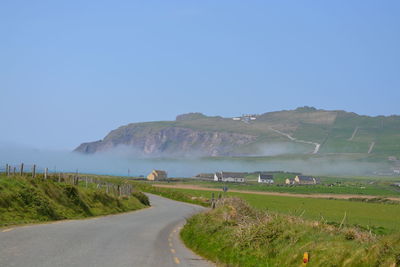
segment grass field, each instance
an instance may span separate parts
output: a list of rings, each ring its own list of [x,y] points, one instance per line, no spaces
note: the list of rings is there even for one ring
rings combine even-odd
[[[224,196],[232,196],[239,197],[245,200],[252,206],[258,209],[265,210],[298,216],[312,220],[321,220],[334,223],[340,223],[344,218],[344,223],[351,225],[359,225],[376,233],[388,233],[400,231],[400,204],[368,203],[356,201],[325,199],[318,199],[278,196],[258,195],[241,193],[227,192]],[[216,192],[208,191],[203,191],[187,189],[173,189],[176,191],[186,193],[196,197],[211,198],[212,192],[217,196]]]
[[[246,184],[230,183],[218,183],[210,181],[203,181],[192,179],[181,179],[174,182],[177,183],[199,185],[203,187],[220,188],[226,186],[231,189],[240,190],[262,191],[271,192],[310,194],[320,193],[325,194],[345,194],[364,195],[369,195],[382,197],[385,196],[400,197],[400,187],[391,186],[395,182],[400,182],[400,178],[392,177],[345,177],[323,176],[315,176],[321,179],[321,184],[316,185],[298,186],[288,186],[283,184],[286,178],[294,178],[295,174],[281,173],[274,173],[274,177],[275,185],[270,185],[260,184],[255,181],[256,177],[253,175],[248,176]]]

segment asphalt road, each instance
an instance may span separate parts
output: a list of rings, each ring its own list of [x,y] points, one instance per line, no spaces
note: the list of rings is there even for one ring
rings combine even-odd
[[[34,267],[79,266],[85,267],[98,266],[116,267],[121,266],[135,266],[142,267],[149,266],[166,267],[189,266],[200,267],[213,265],[197,256],[183,245],[179,238],[179,229],[190,215],[202,210],[200,207],[163,198],[149,194],[152,207],[134,212],[82,220],[63,221],[47,224],[33,225],[0,229],[0,267],[15,266]]]

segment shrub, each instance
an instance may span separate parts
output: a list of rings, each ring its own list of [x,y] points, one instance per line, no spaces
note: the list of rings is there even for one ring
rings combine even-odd
[[[132,194],[132,196],[138,199],[143,205],[150,206],[150,202],[148,197],[143,193],[139,191],[134,191]]]

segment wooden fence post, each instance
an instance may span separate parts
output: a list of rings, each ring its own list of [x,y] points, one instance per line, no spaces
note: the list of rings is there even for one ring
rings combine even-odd
[[[24,163],[21,163],[20,168],[20,175],[22,176],[23,175]]]
[[[16,173],[16,167],[13,167],[13,174],[15,177]]]
[[[5,173],[8,177],[9,173],[8,175],[8,168],[9,170],[8,166],[10,165],[6,164],[5,169]]]
[[[34,163],[32,170],[32,178],[35,178],[36,172],[36,166]]]
[[[44,179],[47,179],[48,173],[48,168],[45,168],[44,177]]]

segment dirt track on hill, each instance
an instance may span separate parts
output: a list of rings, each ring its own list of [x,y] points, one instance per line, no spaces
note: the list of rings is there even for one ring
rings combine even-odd
[[[268,192],[241,190],[231,190],[230,188],[229,192],[261,195],[282,196],[292,197],[309,198],[326,198],[341,199],[346,200],[352,198],[363,198],[365,199],[380,198],[380,197],[394,201],[400,201],[400,197],[389,197],[379,196],[367,195],[345,194],[319,194],[321,193],[313,194],[300,194],[290,193],[272,192]],[[154,184],[154,186],[159,187],[166,188],[189,189],[207,191],[216,191],[221,192],[222,190],[218,188],[210,188],[193,185],[188,185],[180,184],[172,185]]]

